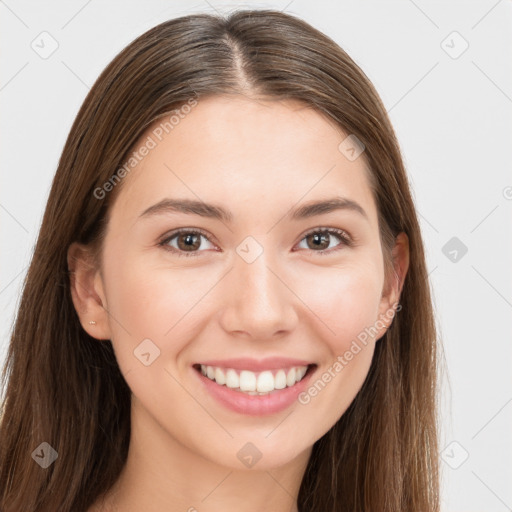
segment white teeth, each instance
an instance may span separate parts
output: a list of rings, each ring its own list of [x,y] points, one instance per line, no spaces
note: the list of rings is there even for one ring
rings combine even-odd
[[[273,391],[275,386],[274,379],[271,371],[264,371],[259,374],[257,381],[257,392],[268,392]]]
[[[224,373],[220,368],[217,368],[216,367],[214,377],[215,375],[215,380],[218,384],[223,385],[226,383],[226,379]]]
[[[296,381],[295,379],[296,375],[296,371],[295,368],[293,368],[288,372],[287,377],[287,386],[289,387],[293,385]]]
[[[226,386],[230,388],[239,388],[240,382],[239,377],[235,370],[231,369],[228,369],[226,373]]]
[[[256,376],[253,372],[243,370],[240,374],[240,382],[239,386],[241,391],[256,391]]]
[[[262,395],[291,386],[300,381],[307,372],[308,366],[293,367],[287,370],[281,369],[274,371],[267,370],[257,373],[247,370],[243,370],[239,373],[233,369],[225,369],[216,367],[201,365],[201,373],[218,384],[251,395]]]
[[[283,389],[286,387],[287,383],[286,374],[284,370],[279,370],[276,374],[275,378],[274,379],[275,383],[274,384],[275,389]]]

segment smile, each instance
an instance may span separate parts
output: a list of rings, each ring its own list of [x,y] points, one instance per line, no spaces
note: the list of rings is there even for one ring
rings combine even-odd
[[[276,356],[258,360],[251,358],[236,358],[224,360],[211,360],[199,362],[192,365],[193,372],[199,380],[200,388],[219,405],[240,414],[255,416],[265,416],[283,411],[297,403],[297,398],[306,388],[316,372],[318,365],[307,360]]]
[[[289,368],[266,370],[259,372],[255,372],[248,370],[238,370],[230,368],[225,368],[209,366],[201,364],[200,369],[202,374],[219,385],[224,386],[233,390],[252,395],[266,395],[274,391],[291,387],[302,380],[307,372],[309,366],[297,366]]]

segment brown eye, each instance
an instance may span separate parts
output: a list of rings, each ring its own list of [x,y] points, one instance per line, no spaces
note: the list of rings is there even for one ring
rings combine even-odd
[[[168,250],[180,256],[198,256],[203,251],[197,250],[201,247],[202,239],[204,239],[209,243],[211,243],[206,235],[200,231],[187,229],[183,229],[173,233],[159,244]],[[174,245],[174,240],[176,240],[176,245]]]
[[[308,247],[312,249],[321,249],[323,250],[328,248],[330,240],[330,235],[323,233],[313,233],[305,237],[308,242]]]
[[[198,249],[201,244],[200,237],[202,235],[192,234],[179,234],[177,237],[177,244],[179,249],[186,251]]]
[[[319,253],[321,255],[328,254],[339,249],[344,246],[352,246],[352,241],[350,237],[345,231],[338,229],[331,228],[329,229],[317,229],[306,234],[301,241],[306,240],[306,249]],[[329,244],[336,238],[342,242],[333,247]]]

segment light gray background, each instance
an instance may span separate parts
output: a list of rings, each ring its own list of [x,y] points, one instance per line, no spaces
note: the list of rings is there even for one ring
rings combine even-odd
[[[48,193],[68,131],[87,92],[107,63],[138,35],[164,20],[195,12],[227,12],[238,7],[274,8],[298,15],[337,41],[355,60],[374,83],[385,104],[400,141],[422,225],[439,328],[445,348],[446,370],[443,380],[442,404],[443,512],[503,512],[512,508],[512,445],[511,326],[512,290],[511,281],[512,139],[512,2],[491,0],[457,2],[416,0],[372,1],[283,0],[269,3],[152,1],[0,1],[2,61],[0,80],[1,178],[0,209],[1,240],[0,309],[2,317],[0,337],[0,363],[3,363],[22,283],[39,228]],[[47,59],[42,53],[50,51],[53,39],[59,46]],[[446,243],[455,236],[454,247]]]

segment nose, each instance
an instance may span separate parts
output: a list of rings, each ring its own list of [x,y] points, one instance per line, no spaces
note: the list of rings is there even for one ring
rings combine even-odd
[[[226,332],[243,336],[257,340],[270,340],[294,329],[298,321],[297,308],[298,299],[293,290],[293,283],[288,283],[284,271],[275,262],[271,262],[265,250],[256,260],[251,263],[246,262],[243,258],[236,257],[232,271],[227,275],[222,292],[226,300],[222,300],[224,307],[221,317],[221,323]]]

